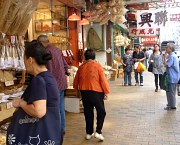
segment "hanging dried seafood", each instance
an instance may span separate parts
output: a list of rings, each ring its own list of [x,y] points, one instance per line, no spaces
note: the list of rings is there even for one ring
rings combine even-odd
[[[5,34],[12,35],[17,34],[22,36],[23,35],[24,35],[28,28],[30,21],[32,17],[32,14],[35,10],[39,2],[39,0],[0,0],[0,13],[1,17],[0,22],[0,32],[7,33]]]
[[[3,40],[3,42],[0,46],[1,46],[0,49],[0,69],[8,69],[23,70],[25,69],[24,62],[24,47],[20,45],[19,41],[17,40],[17,36],[12,36],[14,37],[13,40],[15,37],[15,42],[10,42],[10,38],[9,37],[5,37]]]
[[[126,21],[124,17],[122,16],[125,15],[125,11],[124,4],[123,0],[112,0],[108,2],[102,2],[96,5],[93,9],[94,10],[84,12],[83,14],[86,18],[87,19],[90,21],[96,21],[100,22],[100,25],[102,25],[108,22],[109,20],[113,22],[114,23],[119,23],[117,24],[124,23]]]
[[[124,45],[124,42],[125,38],[121,35],[123,34],[117,34],[119,35],[115,36],[114,41],[115,47],[119,47]]]
[[[4,21],[6,20],[6,16],[9,10],[9,8],[12,2],[12,0],[0,0],[0,17],[1,15],[0,24],[0,30],[2,30],[4,26]]]
[[[124,39],[124,46],[126,47],[130,45],[130,39],[125,36]]]

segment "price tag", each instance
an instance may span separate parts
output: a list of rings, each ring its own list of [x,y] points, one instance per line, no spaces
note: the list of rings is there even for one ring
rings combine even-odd
[[[9,109],[13,107],[12,102],[8,102],[6,107],[8,108],[6,109]]]
[[[15,36],[11,36],[11,43],[14,44],[15,44],[16,41],[16,37]]]
[[[5,84],[5,86],[9,86],[14,85],[14,81],[6,81]]]

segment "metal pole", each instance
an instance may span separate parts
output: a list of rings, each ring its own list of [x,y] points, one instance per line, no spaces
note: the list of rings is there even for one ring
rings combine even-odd
[[[54,22],[53,9],[53,0],[50,0],[50,7],[51,17],[51,21],[52,31],[52,35],[54,35],[54,25],[53,20]]]

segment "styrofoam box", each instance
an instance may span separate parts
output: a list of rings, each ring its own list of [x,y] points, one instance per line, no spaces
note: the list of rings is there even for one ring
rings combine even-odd
[[[67,98],[66,96],[65,98],[65,111],[75,113],[80,113],[80,100],[81,99],[77,98],[71,97],[73,98],[69,97]]]

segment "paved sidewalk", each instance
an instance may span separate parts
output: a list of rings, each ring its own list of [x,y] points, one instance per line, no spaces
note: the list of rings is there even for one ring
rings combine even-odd
[[[70,113],[66,113],[67,127],[67,131],[64,140],[64,145],[92,145],[96,144],[101,145],[180,145],[180,96],[177,96],[177,107],[178,107],[176,111],[166,111],[163,109],[166,105],[166,96],[164,91],[154,92],[154,80],[153,75],[148,72],[145,72],[144,77],[144,86],[122,86],[122,80],[121,78],[113,82],[110,82],[111,90],[111,94],[109,95],[109,99],[105,102],[107,115],[105,121],[103,129],[103,134],[105,138],[104,142],[98,142],[94,137],[90,140],[85,140],[85,123],[83,113],[78,114]]]

